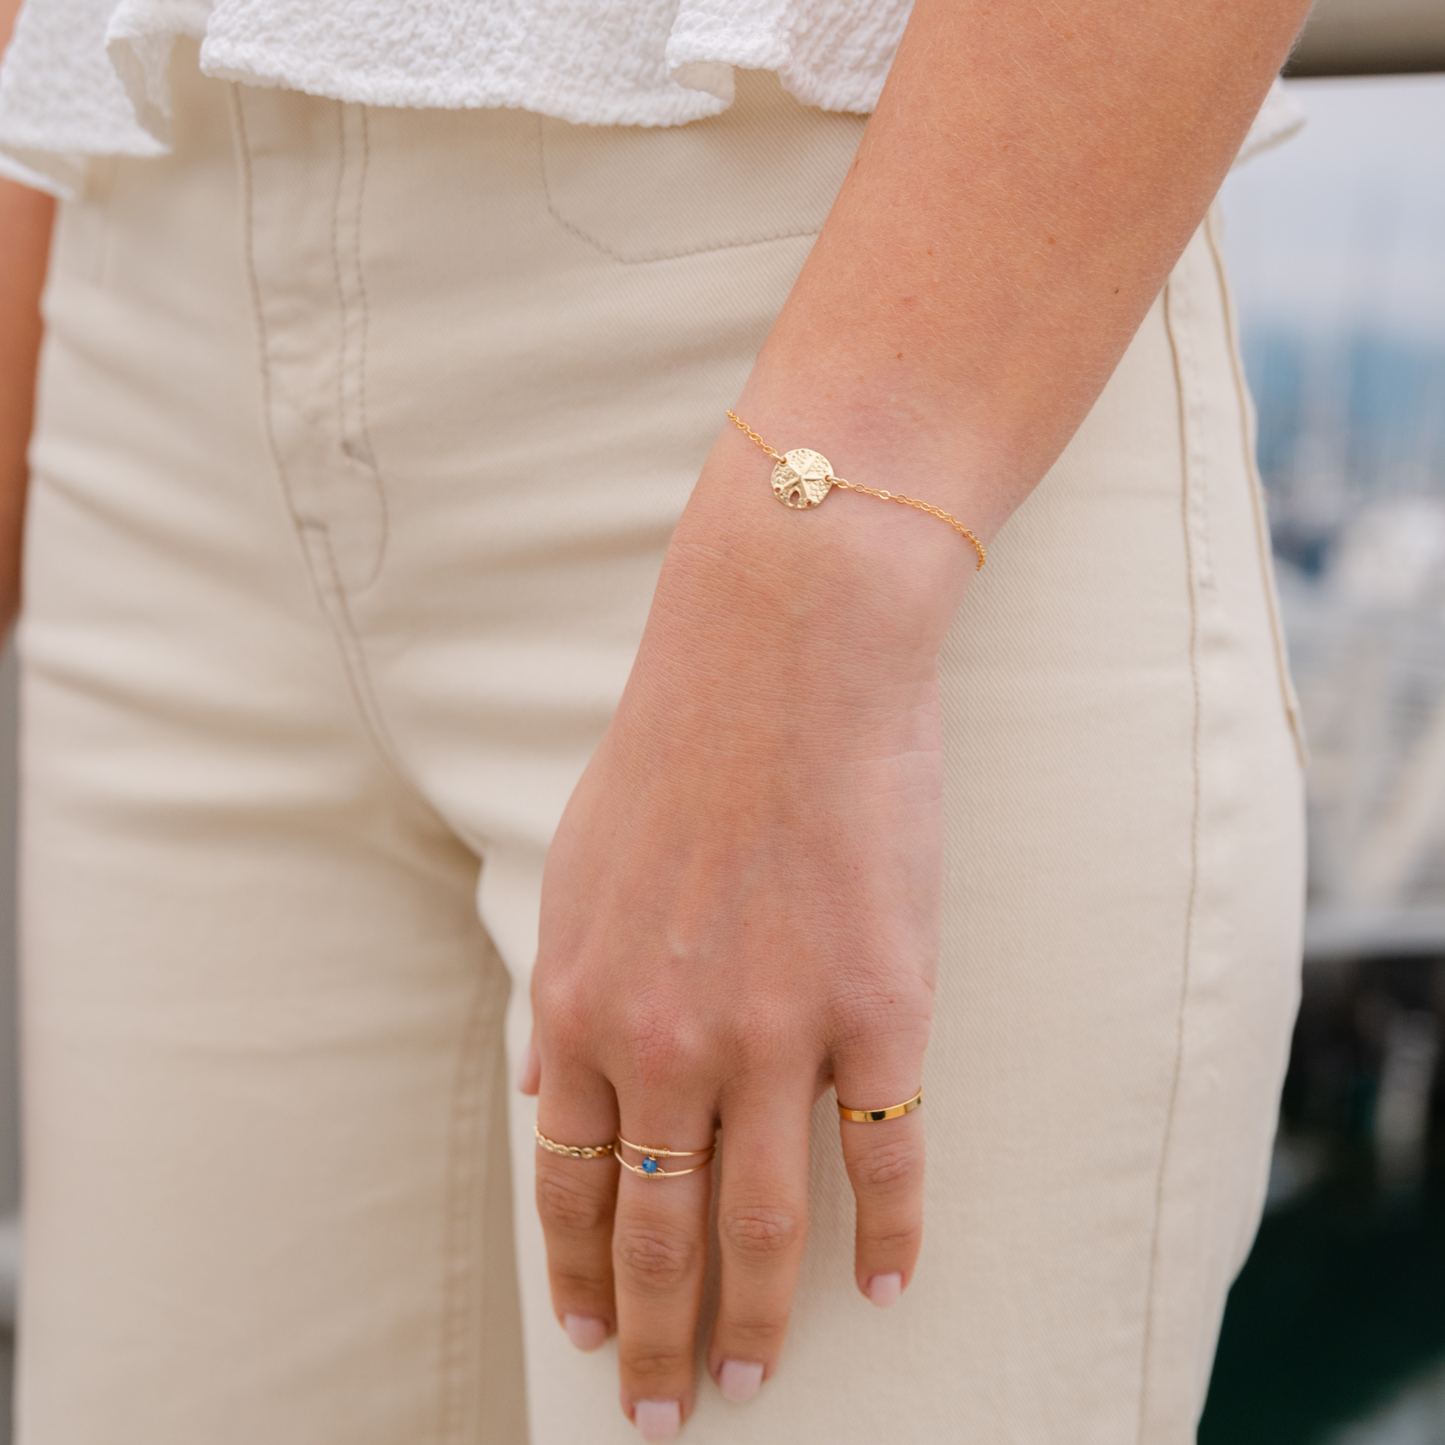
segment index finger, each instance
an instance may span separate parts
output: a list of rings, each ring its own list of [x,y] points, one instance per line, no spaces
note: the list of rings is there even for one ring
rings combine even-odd
[[[538,1107],[535,1198],[544,1233],[550,1288],[555,1314],[574,1345],[583,1350],[597,1349],[617,1327],[610,1247],[619,1168],[610,1148],[616,1125],[616,1101],[608,1081],[587,1069],[554,1061],[543,1075]]]

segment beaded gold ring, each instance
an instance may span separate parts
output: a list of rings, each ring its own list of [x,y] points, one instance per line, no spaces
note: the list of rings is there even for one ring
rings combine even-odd
[[[534,1133],[537,1144],[545,1150],[559,1156],[577,1159],[592,1159],[613,1156],[615,1152],[614,1145],[610,1142],[595,1146],[566,1145],[544,1136],[534,1121]]]

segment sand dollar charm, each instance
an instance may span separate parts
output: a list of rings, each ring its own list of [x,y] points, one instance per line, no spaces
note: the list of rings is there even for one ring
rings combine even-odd
[[[783,459],[774,466],[771,479],[773,490],[780,501],[793,508],[803,509],[818,506],[831,488],[831,466],[827,459],[813,450],[800,448],[788,451]]]

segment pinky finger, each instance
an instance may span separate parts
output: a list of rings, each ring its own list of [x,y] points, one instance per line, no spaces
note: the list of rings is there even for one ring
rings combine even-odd
[[[840,1120],[844,1160],[856,1199],[855,1273],[859,1288],[878,1307],[894,1305],[913,1275],[922,1242],[924,1141],[921,1110],[891,1120],[862,1123]]]

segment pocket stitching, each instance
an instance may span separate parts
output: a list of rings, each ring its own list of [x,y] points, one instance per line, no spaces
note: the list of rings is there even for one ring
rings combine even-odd
[[[547,167],[547,150],[544,127],[545,117],[539,114],[536,118],[540,176],[547,209],[554,221],[565,230],[622,265],[647,265],[659,262],[738,249],[789,239],[816,237],[822,227],[785,231],[740,241],[693,247],[682,250],[670,250],[658,255],[632,258],[620,254],[601,240],[582,229],[559,212],[553,198]]]

